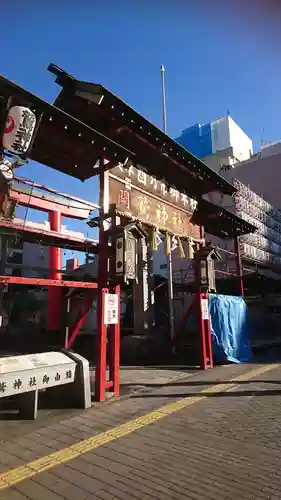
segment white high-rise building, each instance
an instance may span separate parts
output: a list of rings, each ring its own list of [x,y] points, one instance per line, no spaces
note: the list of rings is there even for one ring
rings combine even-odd
[[[248,160],[253,154],[253,145],[252,141],[233,119],[228,115],[212,121],[206,124],[197,124],[186,129],[182,133],[176,140],[178,142],[188,150],[201,159],[209,166],[218,172],[221,166],[226,165],[232,165],[242,161]]]

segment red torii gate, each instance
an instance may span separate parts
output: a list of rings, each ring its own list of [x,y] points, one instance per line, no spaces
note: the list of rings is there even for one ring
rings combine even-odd
[[[60,234],[62,233],[62,217],[84,220],[88,219],[90,212],[99,206],[92,204],[83,202],[72,197],[72,208],[69,201],[63,195],[46,193],[42,196],[40,192],[34,188],[45,190],[44,186],[30,182],[30,193],[23,192],[20,184],[27,185],[25,179],[16,178],[18,183],[14,182],[12,187],[9,191],[9,198],[17,204],[30,208],[42,211],[47,213],[50,225],[50,231]],[[48,293],[48,331],[59,331],[61,324],[61,313],[62,289],[55,287],[50,287]],[[49,279],[54,280],[61,280],[61,272],[59,271],[62,267],[62,248],[51,246],[49,249]],[[73,207],[75,200],[77,206]]]

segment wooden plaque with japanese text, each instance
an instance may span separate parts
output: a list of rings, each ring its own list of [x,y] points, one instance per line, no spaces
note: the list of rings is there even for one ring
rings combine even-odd
[[[168,232],[184,238],[188,237],[200,239],[200,227],[191,223],[191,218],[196,206],[196,201],[192,200],[185,195],[173,189],[168,190],[165,184],[139,170],[134,167],[127,169],[120,166],[110,171],[109,178],[109,195],[110,205],[115,205],[118,212],[138,220],[149,225],[156,227],[161,231],[168,231]]]

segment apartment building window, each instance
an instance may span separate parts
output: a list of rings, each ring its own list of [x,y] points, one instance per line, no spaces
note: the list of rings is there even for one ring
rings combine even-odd
[[[20,252],[16,252],[14,251],[9,255],[7,257],[7,263],[14,264],[22,264],[23,256],[24,255]]]

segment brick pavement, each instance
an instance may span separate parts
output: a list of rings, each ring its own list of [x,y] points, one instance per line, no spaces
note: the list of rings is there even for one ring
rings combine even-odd
[[[89,440],[95,445],[93,449],[87,448],[85,453],[80,453],[71,460],[49,466],[44,458],[44,470],[5,489],[0,489],[0,498],[11,500],[25,499],[36,500],[82,500],[90,499],[183,500],[208,500],[237,499],[274,500],[281,499],[281,367],[273,365],[271,370],[259,365],[239,365],[219,368],[161,386],[151,387],[149,391],[135,394],[129,399],[103,405],[97,405],[86,412],[72,414],[61,422],[54,422],[3,443],[0,448],[0,471],[5,472],[12,468],[21,466],[59,450],[64,450],[77,443],[82,440]],[[146,423],[140,426],[125,423],[142,416]],[[230,384],[229,380],[242,375],[244,378]],[[99,438],[111,428],[108,439]],[[118,430],[124,423],[127,434]],[[261,370],[260,375],[256,372],[251,374],[249,370]],[[247,380],[247,374],[255,377]],[[102,444],[96,447],[98,438]],[[23,476],[29,470],[25,466]],[[144,417],[150,412],[153,417]],[[134,430],[128,431],[128,424]]]
[[[122,366],[120,376],[120,389],[121,397],[130,395],[137,391],[144,390],[150,385],[151,379],[153,379],[153,385],[158,386],[184,378],[197,372],[194,368],[183,366],[182,367],[176,366],[161,367],[156,365],[143,367],[139,366]],[[71,413],[76,414],[68,409],[63,410],[49,409],[44,409],[44,402],[41,401],[41,408],[36,422],[22,421],[19,427],[17,420],[10,419],[5,421],[5,425],[0,425],[0,442],[7,439],[28,433],[29,431],[41,428],[45,425],[49,425],[66,419]],[[94,388],[94,377],[92,373],[92,383]],[[6,416],[0,413],[0,419]]]

